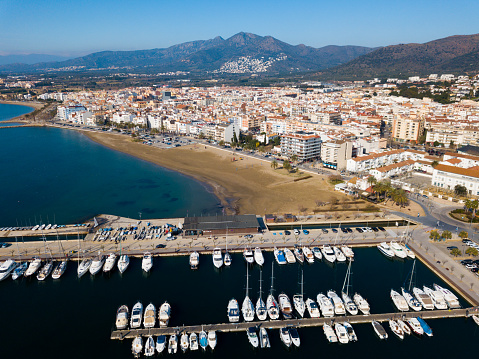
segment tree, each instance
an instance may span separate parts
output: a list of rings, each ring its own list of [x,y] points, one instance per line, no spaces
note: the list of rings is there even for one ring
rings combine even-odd
[[[434,160],[431,165],[434,169],[437,165],[439,165],[439,162],[436,160]]]
[[[465,186],[458,184],[454,187],[454,193],[458,196],[463,196],[463,197],[467,196],[467,188]]]
[[[430,234],[429,238],[435,241],[439,240],[440,239],[440,235],[438,231],[436,230],[432,230],[430,233]]]
[[[454,142],[452,139],[450,142],[450,148],[454,148],[455,146]]]
[[[271,163],[271,167],[274,169],[275,169],[278,167],[278,163],[275,158]]]
[[[457,248],[453,248],[450,253],[452,255],[455,257],[460,256],[462,254],[460,250]]]
[[[236,145],[238,143],[238,139],[236,133],[237,132],[233,132],[233,136],[232,143]]]
[[[398,205],[402,207],[406,206],[409,202],[409,200],[406,193],[403,189],[396,189],[392,195],[392,197],[393,201]]]
[[[478,256],[479,253],[477,249],[472,247],[470,247],[464,252],[467,254],[476,257],[474,256]]]
[[[198,136],[199,139],[204,139],[205,137],[205,135],[201,132]]]
[[[461,231],[458,235],[461,239],[465,239],[468,238],[468,232],[465,231]]]
[[[298,159],[298,156],[295,154],[294,153],[291,157],[291,161],[294,163],[296,163]]]
[[[435,147],[439,147],[441,143],[436,140],[435,142],[434,140],[433,146]]]
[[[479,201],[477,200],[469,200],[469,199],[465,201],[465,206],[469,211],[472,210],[473,212],[472,218],[476,217],[475,216],[476,211],[479,205]]]
[[[283,168],[289,172],[291,169],[291,165],[289,161],[283,161]]]
[[[442,238],[447,239],[452,239],[452,233],[450,231],[446,230],[441,234],[441,236]]]
[[[372,175],[368,177],[367,181],[370,186],[371,186],[377,183],[377,179],[373,176]]]

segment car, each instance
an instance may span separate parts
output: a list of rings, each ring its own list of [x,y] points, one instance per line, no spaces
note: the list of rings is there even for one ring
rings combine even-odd
[[[291,235],[291,232],[287,230],[285,230],[284,233],[286,235]]]
[[[447,249],[449,250],[458,249],[456,246],[448,246]]]
[[[347,228],[341,228],[341,231],[346,234],[347,232],[348,234],[348,232]]]
[[[295,235],[299,235],[300,234],[299,230],[295,228],[293,231]]]
[[[378,232],[380,230],[376,227],[372,227],[371,229],[375,232]]]
[[[464,266],[468,269],[471,269],[478,268],[476,264],[467,264]]]
[[[471,241],[467,238],[463,239],[462,238],[462,243],[466,243]]]
[[[0,248],[6,248],[12,245],[11,244],[11,243],[0,242]]]
[[[479,265],[479,260],[474,260],[473,263],[477,265]]]
[[[327,234],[328,232],[328,230],[323,228],[322,231],[323,233]]]
[[[378,227],[379,230],[383,232],[387,231],[386,230],[386,229],[382,227]]]
[[[472,271],[470,272],[477,273],[479,272],[479,268],[475,267],[477,268],[471,268],[470,270]]]
[[[303,229],[303,233],[304,235],[308,235],[309,233],[309,231],[305,229]]]
[[[423,194],[422,196],[423,198],[428,199],[429,197],[428,196]]]
[[[473,260],[469,259],[464,259],[466,260],[462,260],[460,263],[464,265],[468,264],[472,264],[473,262]]]
[[[354,228],[358,231],[356,232],[363,233],[363,230],[359,227]]]
[[[331,229],[333,233],[338,233],[338,230],[335,228],[333,228]]]
[[[349,228],[346,228],[346,229],[348,233],[352,233],[353,232],[351,228],[347,227]]]
[[[164,244],[160,244],[156,245],[156,248],[164,248],[167,246]]]

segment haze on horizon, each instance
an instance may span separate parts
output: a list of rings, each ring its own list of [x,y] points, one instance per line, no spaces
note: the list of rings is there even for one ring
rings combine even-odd
[[[476,25],[479,2],[460,0],[454,2],[439,0],[388,2],[380,0],[371,0],[360,2],[351,0],[325,1],[301,0],[295,2],[280,0],[253,1],[247,0],[232,4],[228,2],[183,0],[174,1],[150,0],[134,3],[124,0],[85,0],[66,3],[60,0],[42,1],[0,0],[0,55],[37,53],[68,56],[79,56],[98,51],[111,50],[135,50],[167,47],[183,42],[208,39],[220,36],[227,38],[242,31],[264,36],[269,35],[294,45],[302,43],[309,46],[318,47],[329,45],[356,45],[373,47],[412,42],[422,43],[448,36],[479,33]]]

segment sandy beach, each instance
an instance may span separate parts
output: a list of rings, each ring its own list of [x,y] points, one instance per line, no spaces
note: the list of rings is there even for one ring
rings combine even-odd
[[[32,111],[28,112],[30,113],[36,110],[41,109],[43,108],[45,104],[37,102],[33,102],[11,101],[0,100],[0,104],[20,105],[21,106],[31,107]],[[18,116],[17,116],[8,120],[2,122],[17,122],[21,120],[27,120],[25,117],[26,114]]]

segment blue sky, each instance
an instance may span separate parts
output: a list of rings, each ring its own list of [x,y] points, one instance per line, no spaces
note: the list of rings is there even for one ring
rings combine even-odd
[[[326,2],[322,0],[228,1],[192,0],[118,1],[102,0],[0,0],[0,54],[23,53],[41,53],[74,56],[102,50],[129,50],[167,47],[178,43],[221,36],[227,38],[241,31],[250,32],[260,35],[270,35],[291,44],[303,43],[310,46],[341,45],[383,46],[393,44],[415,42],[424,42],[452,35],[479,33],[477,18],[479,11],[479,1],[407,0],[396,1],[380,0],[335,0]]]

